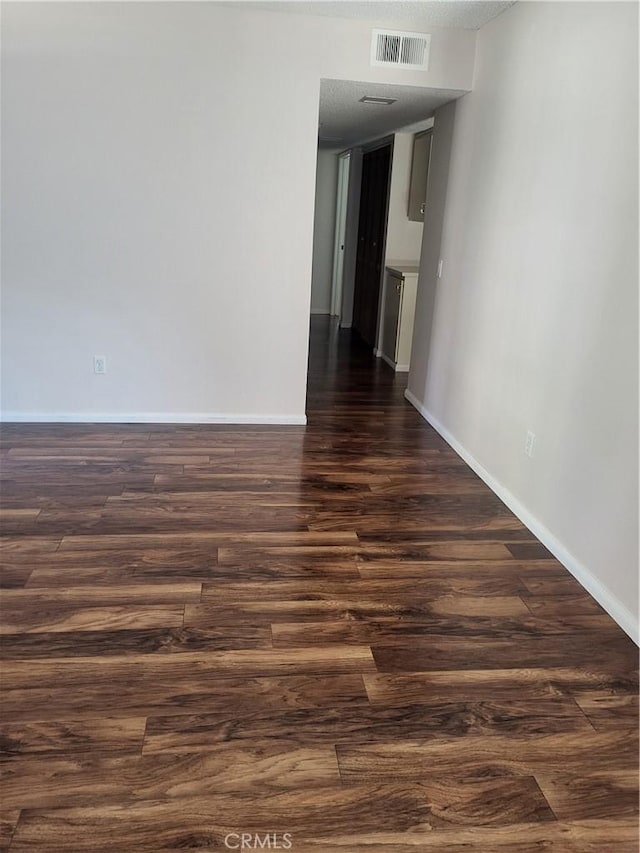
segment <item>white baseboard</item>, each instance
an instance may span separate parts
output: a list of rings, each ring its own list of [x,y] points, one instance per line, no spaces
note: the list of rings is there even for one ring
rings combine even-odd
[[[376,349],[374,352],[376,356],[381,358],[396,372],[409,372],[410,366],[407,364],[397,364],[394,362],[380,350]]]
[[[405,397],[452,448],[474,471],[517,517],[568,570],[585,589],[603,608],[636,644],[640,644],[640,627],[635,617],[623,602],[619,599],[550,532],[509,490],[496,480],[420,402],[407,388]]]
[[[313,309],[313,307],[310,311],[311,316],[312,315],[325,315],[329,316],[330,314],[330,309]]]
[[[49,413],[15,412],[4,412],[0,417],[1,421],[7,423],[133,423],[182,424],[239,424],[290,425],[306,425],[306,415],[226,414],[198,413],[137,412],[133,413],[71,413],[67,412]]]

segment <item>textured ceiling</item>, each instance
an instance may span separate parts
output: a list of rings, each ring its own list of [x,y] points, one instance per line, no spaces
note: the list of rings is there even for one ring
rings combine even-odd
[[[320,89],[319,132],[319,142],[322,147],[344,148],[383,136],[391,132],[419,122],[432,116],[435,108],[463,95],[464,91],[436,89],[385,84],[378,84],[339,80],[322,80]],[[395,103],[388,106],[361,103],[359,99],[366,95],[397,99]]]
[[[299,14],[318,15],[375,21],[400,28],[413,29],[417,27],[440,27],[449,28],[478,29],[512,5],[516,1],[498,2],[491,0],[369,0],[357,2],[349,0],[265,0],[256,3],[252,0],[241,0],[244,7]]]

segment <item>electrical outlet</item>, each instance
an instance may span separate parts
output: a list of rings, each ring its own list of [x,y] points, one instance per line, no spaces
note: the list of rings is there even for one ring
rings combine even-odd
[[[106,374],[106,357],[102,356],[94,356],[93,362],[94,364],[94,374]]]
[[[535,443],[536,437],[534,433],[529,430],[526,434],[524,449],[526,456],[533,457],[534,453]]]

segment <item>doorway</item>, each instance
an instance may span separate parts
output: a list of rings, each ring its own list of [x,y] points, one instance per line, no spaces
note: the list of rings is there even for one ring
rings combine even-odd
[[[377,344],[379,307],[386,236],[392,145],[388,143],[363,154],[355,278],[353,312],[353,326],[358,335],[373,349]]]

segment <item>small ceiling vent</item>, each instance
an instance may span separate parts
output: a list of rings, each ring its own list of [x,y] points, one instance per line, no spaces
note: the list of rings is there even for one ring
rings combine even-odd
[[[408,32],[389,31],[376,29],[372,31],[371,58],[371,66],[392,66],[409,70],[428,70],[431,35],[427,34]]]

